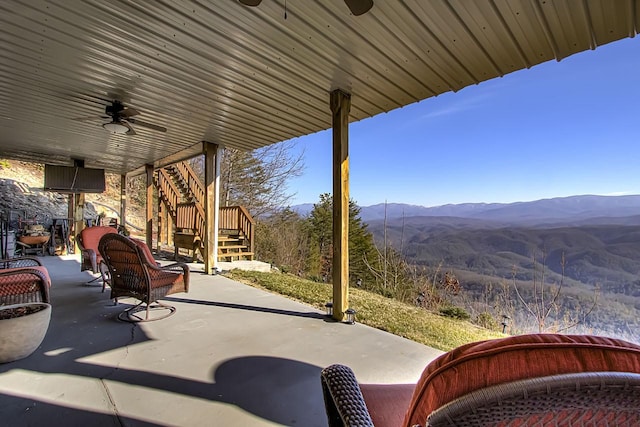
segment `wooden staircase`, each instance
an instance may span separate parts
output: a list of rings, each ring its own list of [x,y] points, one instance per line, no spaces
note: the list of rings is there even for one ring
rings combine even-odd
[[[200,251],[204,258],[205,215],[204,208],[204,201],[205,193],[203,185],[191,167],[186,162],[180,162],[158,170],[154,178],[159,197],[175,225],[174,242],[176,257],[180,247],[193,251],[193,259],[196,259],[196,251]],[[253,260],[254,234],[255,227],[253,219],[244,207],[240,206],[220,207],[219,214],[218,247],[218,261]]]

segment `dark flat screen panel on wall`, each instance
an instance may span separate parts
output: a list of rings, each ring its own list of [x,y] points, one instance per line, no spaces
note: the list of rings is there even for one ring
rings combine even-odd
[[[44,182],[44,190],[65,193],[101,193],[105,191],[105,174],[104,169],[93,169],[80,167],[45,165]]]

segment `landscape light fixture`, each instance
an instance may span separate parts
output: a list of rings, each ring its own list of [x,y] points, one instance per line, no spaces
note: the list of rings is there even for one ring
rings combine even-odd
[[[117,134],[124,134],[128,132],[129,128],[123,124],[117,121],[113,121],[102,125],[104,126],[103,127],[103,128],[112,133]]]
[[[346,323],[351,325],[355,324],[355,316],[357,312],[353,308],[349,308],[345,311],[346,317]]]
[[[326,313],[328,316],[332,316],[333,314],[333,306],[332,302],[327,302],[325,305]]]
[[[502,331],[503,334],[505,334],[508,326],[509,326],[509,322],[511,318],[508,315],[504,314],[502,316],[503,320],[501,324],[503,328]]]

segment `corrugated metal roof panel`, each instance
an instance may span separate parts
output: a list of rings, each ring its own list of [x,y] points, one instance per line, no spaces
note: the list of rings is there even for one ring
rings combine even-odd
[[[572,54],[636,34],[640,20],[639,0],[484,0],[433,0],[375,1],[375,7],[365,15],[352,17],[343,1],[289,2],[286,19],[284,0],[266,0],[257,8],[247,8],[234,1],[189,1],[105,2],[98,0],[25,0],[0,3],[0,156],[70,164],[71,157],[85,159],[85,165],[122,173],[165,159],[175,159],[197,151],[197,144],[203,140],[248,150],[331,127],[329,91],[340,88],[352,94],[351,121],[357,120],[552,59],[560,60]],[[137,136],[110,135],[102,127],[105,106],[115,99],[140,111],[140,120],[168,127],[164,134],[136,126]]]

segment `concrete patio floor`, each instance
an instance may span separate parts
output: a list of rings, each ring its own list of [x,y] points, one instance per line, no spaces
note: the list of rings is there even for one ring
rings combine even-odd
[[[303,304],[232,281],[222,276],[209,276],[192,271],[190,293],[170,295],[165,301],[178,308],[176,314],[166,319],[142,324],[129,324],[115,319],[126,304],[113,305],[107,292],[101,294],[100,287],[83,285],[92,276],[81,272],[76,256],[50,257],[41,258],[53,278],[51,293],[53,309],[50,327],[42,345],[28,358],[0,366],[0,415],[3,425],[19,426],[42,425],[89,426],[274,426],[327,426],[319,378],[320,369],[333,363],[350,365],[362,383],[415,383],[426,364],[442,353],[426,346],[359,324],[349,325],[328,321],[322,312]]]

